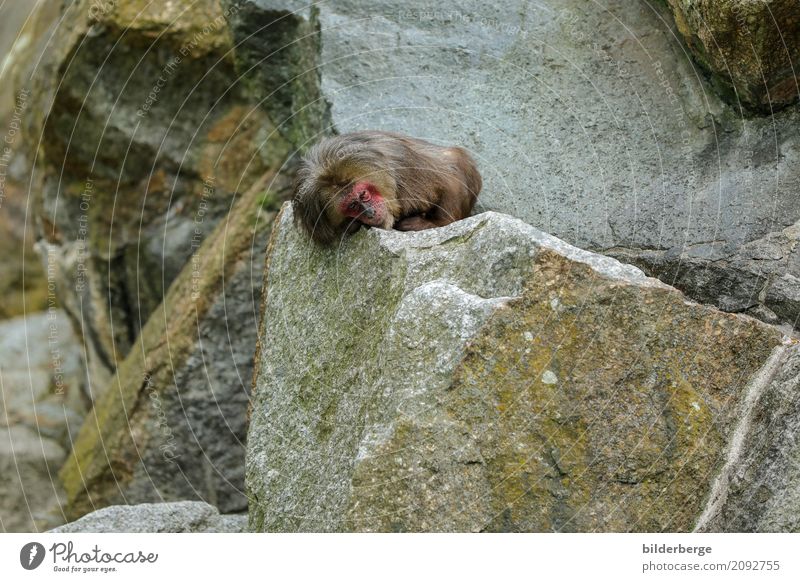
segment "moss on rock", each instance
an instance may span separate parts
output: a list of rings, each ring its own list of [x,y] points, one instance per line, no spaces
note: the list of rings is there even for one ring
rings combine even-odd
[[[794,72],[800,64],[800,13],[794,0],[764,0],[756,2],[745,0],[669,0],[679,30],[693,51],[696,58],[714,77],[715,83],[729,100],[769,114],[797,100],[799,83]]]
[[[288,206],[281,214],[271,242],[248,445],[247,479],[251,530],[264,531],[690,531],[703,510],[713,482],[722,465],[750,383],[784,339],[779,331],[755,320],[689,302],[679,292],[615,260],[576,249],[508,216],[486,213],[443,228],[417,233],[371,230],[342,240],[336,249],[320,249],[296,229]]]
[[[274,212],[264,212],[257,201],[268,186],[286,196],[287,181],[266,173],[236,203],[228,217],[218,226],[179,275],[162,304],[145,325],[130,354],[121,363],[108,391],[98,402],[84,424],[68,460],[60,473],[68,498],[67,514],[71,519],[106,505],[200,498],[227,512],[242,511],[247,505],[243,492],[243,449],[252,365],[252,348],[256,340],[256,314],[261,286],[260,255],[270,230]]]

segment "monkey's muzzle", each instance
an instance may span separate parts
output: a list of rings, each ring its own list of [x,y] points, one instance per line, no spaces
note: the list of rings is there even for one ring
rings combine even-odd
[[[373,220],[375,217],[375,210],[371,205],[360,203],[361,209],[361,215],[365,217],[370,220]]]

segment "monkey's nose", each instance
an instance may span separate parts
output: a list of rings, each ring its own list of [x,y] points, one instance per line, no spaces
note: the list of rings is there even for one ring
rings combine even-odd
[[[374,210],[371,206],[365,205],[362,204],[362,214],[364,214],[367,218],[372,219],[374,218],[375,214]]]

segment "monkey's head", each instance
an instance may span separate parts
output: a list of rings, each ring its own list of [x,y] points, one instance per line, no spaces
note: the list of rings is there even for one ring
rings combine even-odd
[[[293,200],[295,220],[300,224],[312,239],[323,245],[332,244],[343,235],[353,233],[363,225],[388,229],[392,227],[397,210],[395,184],[383,153],[349,136],[336,136],[325,140],[312,148],[303,160],[297,174]]]

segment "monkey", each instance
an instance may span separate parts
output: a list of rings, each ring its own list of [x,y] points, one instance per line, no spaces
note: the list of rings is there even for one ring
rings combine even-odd
[[[311,148],[300,164],[295,181],[293,203],[295,220],[313,240],[322,245],[329,245],[345,234],[351,234],[363,226],[404,231],[416,231],[443,226],[470,216],[482,186],[482,178],[472,157],[462,147],[444,147],[398,133],[379,131],[359,131],[327,138]]]

